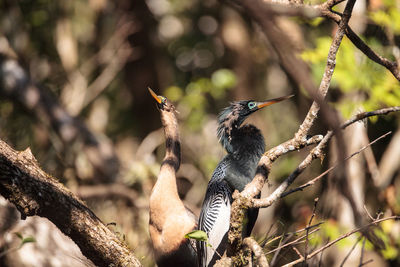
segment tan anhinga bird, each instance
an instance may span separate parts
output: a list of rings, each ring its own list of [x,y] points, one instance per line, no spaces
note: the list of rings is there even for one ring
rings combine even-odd
[[[178,124],[175,114],[175,108],[167,98],[156,95],[149,87],[149,91],[157,102],[157,106],[160,112],[166,140],[166,153],[161,166],[157,181],[152,190],[150,198],[150,217],[149,226],[150,234],[154,248],[156,261],[158,266],[197,266],[197,257],[194,243],[192,243],[183,236],[197,227],[197,219],[195,215],[185,207],[181,199],[179,198],[176,179],[176,173],[180,166],[180,142]]]

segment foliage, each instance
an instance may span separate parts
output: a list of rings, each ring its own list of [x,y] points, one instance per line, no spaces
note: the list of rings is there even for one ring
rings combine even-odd
[[[363,55],[348,39],[344,39],[337,56],[336,67],[333,77],[332,85],[336,90],[340,90],[344,95],[354,95],[359,97],[344,97],[336,104],[344,117],[348,118],[362,106],[364,110],[374,110],[384,106],[394,106],[400,103],[400,85],[396,79],[384,68],[372,62]],[[325,62],[331,41],[331,37],[321,37],[316,39],[316,48],[305,51],[302,55],[303,59],[311,63],[315,80],[321,79],[324,70]]]

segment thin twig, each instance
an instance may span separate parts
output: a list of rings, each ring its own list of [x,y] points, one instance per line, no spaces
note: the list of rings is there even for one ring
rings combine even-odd
[[[281,240],[279,242],[278,248],[273,251],[277,251],[276,252],[273,256],[270,263],[271,263],[271,266],[274,266],[279,254],[281,250],[285,245],[287,241],[291,238],[292,235],[290,235],[285,239],[283,241],[283,237],[285,236],[282,236]]]
[[[320,257],[318,266],[321,267],[322,266],[322,262],[323,254],[324,251],[322,251],[320,255]],[[326,244],[329,243],[329,239],[330,240],[328,237]]]
[[[265,14],[265,16],[298,16],[309,19],[317,17],[323,17],[332,20],[338,24],[340,23],[342,14],[331,10],[336,5],[344,1],[345,0],[329,0],[321,4],[315,5],[308,5],[300,3],[295,4],[287,2],[288,3],[282,2],[277,3],[270,1],[263,1],[264,8],[262,10]],[[400,81],[400,72],[398,63],[396,61],[392,61],[378,54],[369,46],[352,30],[350,26],[347,26],[345,34],[354,45],[371,60],[389,70],[396,79]]]
[[[360,236],[349,251],[346,255],[342,262],[341,261],[340,267],[343,267],[345,263],[351,254],[354,250],[360,240],[361,240],[362,236]]]
[[[314,203],[314,205],[311,217],[308,224],[307,225],[306,236],[305,245],[305,249],[304,256],[305,260],[303,264],[303,265],[306,264],[308,251],[308,247],[309,239],[308,240],[309,232],[309,228],[315,215],[315,213],[319,198],[315,198]]]
[[[317,227],[324,223],[325,222],[319,222],[319,223],[309,226],[311,227],[306,227],[296,231],[281,235],[275,237],[267,241],[264,241],[265,244],[262,246],[264,246],[274,241],[283,237],[294,235],[298,234],[298,233],[306,231],[308,229],[312,229]]]
[[[370,213],[369,212],[366,206],[367,205],[363,205],[363,207],[366,213],[371,220],[372,222],[374,219]]]
[[[323,139],[310,153],[300,164],[290,176],[283,182],[281,184],[275,191],[266,198],[258,199],[251,199],[251,207],[256,207],[260,208],[263,207],[267,207],[271,205],[281,197],[284,192],[304,170],[304,169],[310,165],[313,159],[318,158],[322,158],[324,150],[327,144],[334,134],[332,131],[328,131],[328,132]],[[385,115],[389,113],[394,112],[400,111],[400,105],[395,107],[391,107],[369,112],[364,112],[356,115],[342,124],[341,129],[343,129],[356,122],[357,121],[362,120],[368,117],[380,115]]]
[[[339,166],[340,162],[336,162],[336,163],[321,174],[314,178],[308,182],[300,186],[282,194],[281,198],[285,197],[288,195],[298,191],[301,191],[306,188],[313,185],[327,174]],[[381,136],[376,139],[350,155],[343,160],[348,160],[357,155],[375,143],[392,133],[391,131],[390,131],[385,134]]]
[[[280,245],[276,248],[267,252],[266,255],[270,254],[274,252],[282,249],[283,248],[299,243],[299,241],[300,241],[306,237],[306,235],[304,235],[290,242],[286,243],[285,243],[282,245]],[[309,235],[314,233],[320,230],[320,227],[309,232]]]
[[[357,232],[359,232],[370,227],[371,226],[386,220],[400,220],[400,216],[392,216],[377,220],[361,227],[355,229],[347,233],[332,241],[308,255],[307,259],[310,259],[321,252],[343,239],[348,237]],[[282,266],[283,267],[290,267],[295,265],[304,261],[304,257],[301,258]]]
[[[361,267],[363,264],[363,260],[365,248],[366,238],[364,237],[362,246],[361,251],[360,260],[359,267]]]
[[[368,260],[365,262],[361,264],[360,265],[359,267],[366,265],[374,261],[374,259],[369,259],[371,260]]]
[[[296,253],[296,254],[300,256],[298,257],[302,257],[302,255],[296,247],[293,247],[293,249]]]

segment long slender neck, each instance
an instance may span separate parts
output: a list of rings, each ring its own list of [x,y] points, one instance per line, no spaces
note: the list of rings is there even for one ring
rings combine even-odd
[[[231,145],[233,149],[232,155],[235,160],[245,167],[252,169],[256,166],[263,153],[265,152],[265,142],[260,130],[253,125],[249,124],[246,124],[233,132],[232,136]]]
[[[188,240],[184,238],[185,234],[193,230],[196,226],[196,221],[193,216],[188,213],[182,201],[179,197],[176,180],[176,174],[180,165],[180,145],[178,123],[173,108],[167,110],[161,109],[160,112],[166,140],[166,153],[161,166],[157,181],[153,188],[150,198],[150,214],[149,227],[156,258],[160,265],[159,260],[163,257],[177,257],[181,258],[185,257],[187,252],[180,250],[183,243],[187,244]]]
[[[161,116],[161,120],[164,127],[164,131],[166,140],[166,151],[164,159],[163,159],[157,181],[153,188],[150,200],[150,204],[159,202],[155,205],[160,208],[163,206],[175,200],[177,205],[183,205],[183,204],[179,197],[176,182],[176,173],[180,166],[180,157],[181,159],[179,132],[177,119],[173,111],[160,109]]]
[[[244,125],[232,133],[232,137],[229,145],[232,147],[232,152],[229,152],[225,159],[229,162],[224,178],[233,190],[238,189],[236,190],[242,191],[248,182],[249,183],[255,175],[256,167],[261,157],[265,150],[265,146],[264,139],[259,129],[252,125]]]
[[[166,153],[162,163],[162,166],[166,164],[174,168],[175,171],[179,170],[181,158],[180,145],[180,141],[178,125],[177,119],[173,111],[160,110],[161,114],[161,118],[164,129],[165,136],[166,140]]]

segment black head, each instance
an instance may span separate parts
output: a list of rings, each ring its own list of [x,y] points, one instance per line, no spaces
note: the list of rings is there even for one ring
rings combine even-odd
[[[157,107],[161,110],[170,111],[175,111],[175,107],[173,105],[166,97],[159,95],[156,94],[152,89],[148,87],[148,89],[153,98],[155,99],[157,103]]]
[[[235,133],[239,129],[241,125],[248,116],[253,113],[267,106],[280,102],[289,98],[294,95],[286,96],[259,102],[252,100],[232,102],[230,106],[226,108],[219,114],[218,119],[219,124],[218,131],[218,136],[221,143],[228,152],[232,152],[232,148],[230,144]]]

